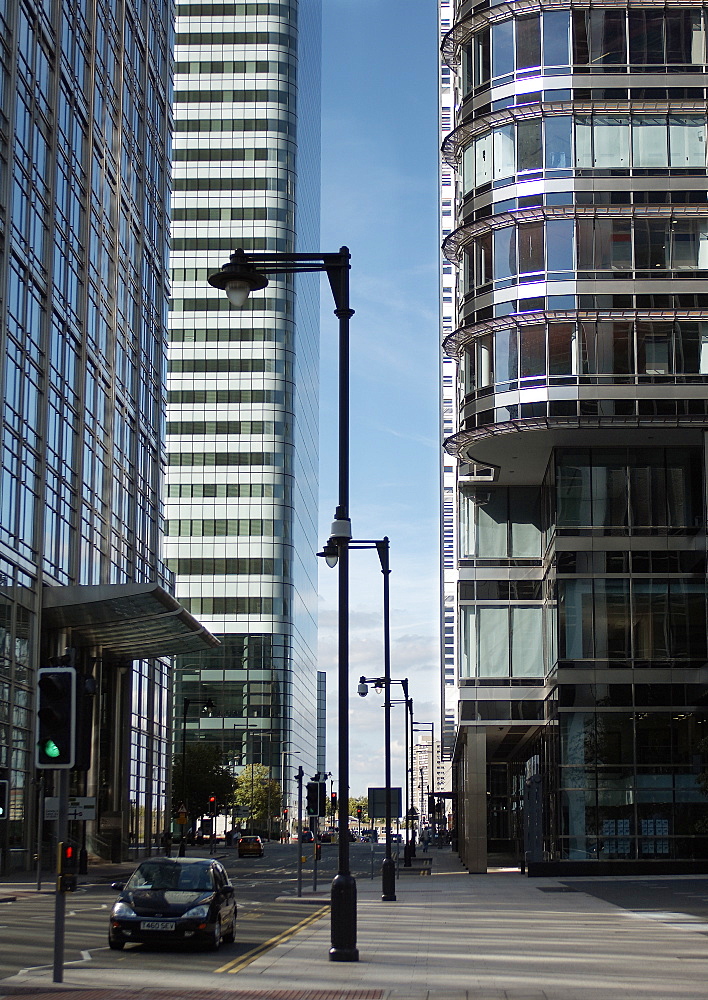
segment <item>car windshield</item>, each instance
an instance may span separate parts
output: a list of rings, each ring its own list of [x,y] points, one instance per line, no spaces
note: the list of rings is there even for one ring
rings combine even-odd
[[[175,864],[167,865],[147,862],[140,865],[130,878],[126,887],[130,889],[149,889],[167,891],[210,891],[213,887],[211,871],[206,867],[199,865],[181,865]]]

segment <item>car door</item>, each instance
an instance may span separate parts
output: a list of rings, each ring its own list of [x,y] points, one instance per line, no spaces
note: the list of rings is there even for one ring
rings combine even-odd
[[[212,869],[215,885],[219,900],[219,905],[222,927],[231,927],[236,915],[234,890],[229,880],[225,869],[219,864],[215,864]]]

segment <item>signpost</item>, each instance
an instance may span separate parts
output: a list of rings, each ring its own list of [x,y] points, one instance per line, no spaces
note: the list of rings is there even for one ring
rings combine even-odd
[[[96,797],[69,797],[67,805],[67,819],[81,821],[96,820]],[[59,816],[59,797],[53,796],[46,796],[44,802],[44,820],[57,820]]]

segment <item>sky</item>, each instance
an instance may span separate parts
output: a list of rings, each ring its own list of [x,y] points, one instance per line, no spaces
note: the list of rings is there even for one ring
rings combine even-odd
[[[439,420],[438,188],[437,7],[435,0],[323,0],[321,249],[328,252],[346,244],[351,250],[351,431],[350,510],[354,539],[390,539],[391,677],[408,678],[416,722],[433,722],[439,734],[440,700],[439,475],[441,455]],[[350,560],[350,794],[358,796],[384,783],[384,699],[372,691],[363,699],[356,692],[359,676],[375,677],[383,673],[382,576],[377,552],[353,551]],[[321,301],[320,539],[327,539],[337,500],[337,325],[329,286],[323,283]],[[319,562],[319,668],[327,671],[328,699],[327,767],[337,779],[337,572]],[[404,709],[400,704],[392,710],[392,786],[404,785]],[[393,685],[392,698],[401,697],[401,686]]]

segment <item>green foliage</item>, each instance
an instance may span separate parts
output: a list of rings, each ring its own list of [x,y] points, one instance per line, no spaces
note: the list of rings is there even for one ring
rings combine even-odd
[[[187,743],[185,757],[181,753],[174,756],[173,761],[172,791],[173,813],[177,812],[179,805],[184,801],[190,820],[194,820],[203,815],[208,815],[210,811],[209,799],[213,794],[216,798],[216,812],[223,812],[233,796],[234,782],[232,774],[224,764],[223,753],[218,745],[204,741],[196,743]]]
[[[368,814],[368,796],[361,796],[357,797],[351,797],[349,800],[349,813],[350,817],[357,817],[357,809],[360,805],[363,811],[362,814],[362,825],[370,826],[370,822]]]
[[[268,816],[275,817],[279,816],[282,810],[282,794],[279,782],[269,777],[269,769],[264,765],[257,763],[245,767],[236,780],[235,789],[233,797],[233,804],[248,810],[249,817],[255,825],[265,830],[268,826]]]

